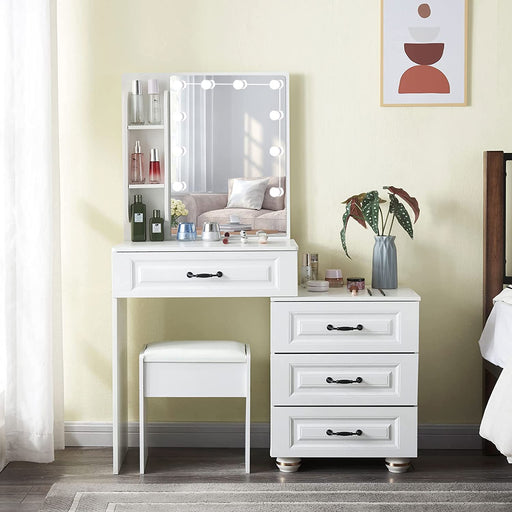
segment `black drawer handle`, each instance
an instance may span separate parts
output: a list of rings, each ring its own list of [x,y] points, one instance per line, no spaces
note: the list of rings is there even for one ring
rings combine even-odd
[[[331,323],[327,325],[327,330],[332,331],[332,330],[343,331],[349,331],[356,330],[360,331],[363,330],[363,325],[359,324],[355,327],[347,326],[334,327]]]
[[[362,383],[363,380],[362,377],[358,377],[354,380],[346,379],[342,379],[336,380],[331,377],[327,377],[326,380],[327,383],[343,384]]]
[[[223,275],[224,274],[220,271],[218,271],[218,272],[214,274],[206,273],[193,274],[192,272],[187,272],[187,277],[190,278],[196,277],[197,278],[209,278],[216,277],[221,278]]]
[[[342,436],[346,437],[351,436],[361,436],[363,432],[359,429],[354,432],[340,431],[342,432],[335,432],[330,429],[328,429],[325,433],[329,436]]]

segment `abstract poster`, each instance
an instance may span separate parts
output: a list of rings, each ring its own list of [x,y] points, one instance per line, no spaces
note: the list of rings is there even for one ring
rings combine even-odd
[[[467,0],[381,0],[381,106],[429,105],[466,105],[467,16],[468,12]]]

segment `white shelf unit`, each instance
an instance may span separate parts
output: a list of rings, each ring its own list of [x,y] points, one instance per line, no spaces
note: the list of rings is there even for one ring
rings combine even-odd
[[[169,73],[131,73],[122,76],[122,127],[124,210],[124,241],[131,241],[131,229],[129,217],[130,206],[133,202],[135,194],[142,194],[148,221],[154,209],[159,209],[164,220],[164,235],[166,240],[170,240],[169,207],[169,195],[168,191],[169,175]],[[141,125],[129,124],[129,103],[132,87],[132,82],[137,79],[142,82],[144,102],[144,112],[147,119],[148,106],[147,83],[148,79],[158,79],[162,109],[162,124],[155,125],[145,124]],[[131,184],[129,179],[130,171],[130,158],[137,140],[140,140],[143,156],[143,162],[147,177],[149,173],[150,148],[157,148],[159,153],[162,184]]]

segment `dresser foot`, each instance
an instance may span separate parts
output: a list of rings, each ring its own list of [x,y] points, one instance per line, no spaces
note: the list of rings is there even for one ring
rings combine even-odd
[[[276,464],[280,471],[287,473],[296,472],[299,468],[301,464],[301,458],[278,457],[276,460]]]
[[[404,473],[408,471],[410,467],[410,459],[406,458],[386,458],[385,461],[386,466],[389,472],[394,473]]]

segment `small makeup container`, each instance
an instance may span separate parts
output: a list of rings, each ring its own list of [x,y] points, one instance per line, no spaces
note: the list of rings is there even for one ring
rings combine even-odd
[[[350,292],[354,289],[358,291],[364,290],[365,288],[365,279],[361,277],[350,277],[352,278],[347,278],[347,288]]]
[[[268,240],[268,234],[265,232],[259,232],[257,233],[258,237],[258,243],[261,244],[266,244]]]
[[[325,274],[325,279],[329,284],[329,288],[338,288],[342,287],[344,283],[342,275],[341,269],[326,269]]]
[[[194,222],[183,222],[178,224],[177,239],[179,241],[195,241],[197,237],[196,228]]]
[[[310,292],[327,292],[329,289],[329,284],[327,281],[317,280],[310,280],[308,281],[307,282],[307,290]]]
[[[204,222],[202,230],[202,241],[219,241],[221,237],[220,232],[219,224],[215,222]]]

